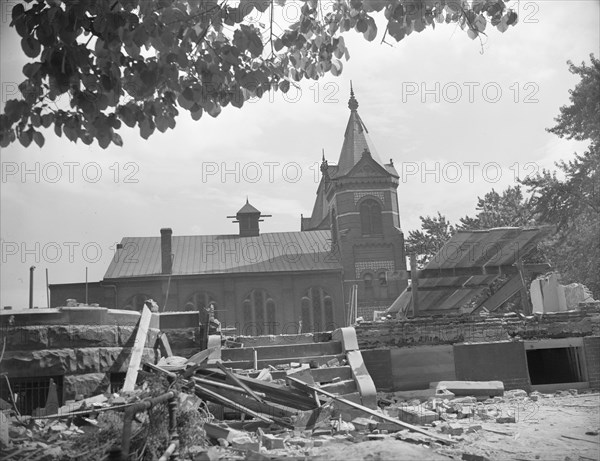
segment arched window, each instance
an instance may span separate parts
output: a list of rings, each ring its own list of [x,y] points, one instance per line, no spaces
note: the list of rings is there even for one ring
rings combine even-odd
[[[242,307],[244,322],[243,335],[263,335],[267,334],[271,335],[275,334],[276,328],[276,305],[271,295],[265,289],[253,289],[247,296],[242,303]]]
[[[382,214],[381,205],[376,200],[368,199],[363,201],[360,205],[361,230],[363,235],[380,235],[383,233],[382,228]]]
[[[152,298],[150,295],[142,293],[138,293],[127,299],[122,309],[127,310],[142,311],[145,301]]]
[[[363,275],[363,279],[365,287],[366,288],[372,288],[373,283],[373,275],[370,273],[368,272]]]
[[[185,311],[197,311],[208,308],[211,303],[214,303],[215,309],[217,309],[218,304],[212,294],[206,291],[197,291],[190,296],[187,300],[185,304]]]
[[[382,286],[387,286],[387,284],[388,284],[386,271],[382,271],[378,273],[379,285]]]
[[[302,332],[316,332],[329,330],[334,328],[334,307],[332,298],[322,287],[310,287],[301,300],[302,328]]]

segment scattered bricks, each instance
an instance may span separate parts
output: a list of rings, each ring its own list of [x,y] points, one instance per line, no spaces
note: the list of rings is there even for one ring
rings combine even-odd
[[[533,401],[538,401],[539,399],[544,397],[544,394],[541,393],[537,391],[534,391],[529,394],[529,398]]]
[[[386,439],[387,437],[387,435],[383,434],[368,434],[367,437],[368,440],[375,441],[381,441]]]
[[[297,437],[293,437],[286,440],[287,443],[292,445],[296,445],[302,447],[309,447],[311,443],[311,441],[304,438]]]
[[[473,404],[477,402],[477,398],[470,396],[466,397],[460,397],[450,400],[450,404],[454,405],[457,404]]]
[[[284,449],[285,447],[283,439],[276,437],[272,435],[263,433],[261,436],[261,441],[263,446],[268,450],[280,449]]]
[[[517,398],[522,398],[527,397],[527,392],[521,389],[514,389],[505,392],[504,397],[508,399]]]
[[[469,406],[465,405],[466,406],[462,406],[457,414],[458,419],[462,419],[469,418],[473,416],[473,410],[474,410],[473,406]]]
[[[250,450],[253,451],[257,451],[261,448],[259,442],[253,440],[249,435],[245,434],[236,435],[236,436],[230,440],[231,446],[235,449],[246,451]]]
[[[423,407],[419,406],[407,406],[399,408],[398,417],[401,421],[410,423],[411,424],[429,424],[439,418],[437,413],[428,410]]]
[[[453,421],[458,419],[458,418],[457,414],[449,413],[444,413],[440,415],[440,418],[446,421]]]
[[[474,425],[468,427],[465,432],[468,433],[473,433],[482,430],[482,426],[480,425]]]
[[[516,418],[513,416],[507,416],[505,417],[500,417],[496,418],[496,422],[499,423],[503,424],[510,423],[514,423],[516,422]]]
[[[456,424],[448,423],[446,423],[440,426],[441,433],[448,434],[453,436],[457,436],[462,435],[463,431],[463,429],[460,425]]]

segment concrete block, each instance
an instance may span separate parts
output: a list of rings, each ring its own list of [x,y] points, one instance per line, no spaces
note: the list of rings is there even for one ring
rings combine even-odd
[[[504,384],[500,381],[441,381],[436,385],[436,389],[444,388],[458,396],[502,396],[504,393]]]
[[[507,416],[505,417],[500,417],[496,418],[496,422],[501,424],[512,423],[516,423],[516,419],[515,416]]]
[[[371,431],[378,428],[378,423],[374,420],[363,417],[359,417],[352,419],[352,423],[358,431]]]
[[[355,329],[352,327],[343,327],[333,331],[332,336],[333,341],[337,341],[341,342],[343,351],[352,351],[359,350],[358,342]]]
[[[131,348],[120,348],[101,348],[98,350],[99,358],[99,372],[110,372],[114,373],[121,372],[127,372],[127,370],[131,353]],[[142,357],[142,362],[149,362],[154,364],[156,361],[156,356],[154,350],[150,348],[145,348]]]
[[[107,313],[107,324],[119,326],[136,326],[139,321],[141,313],[136,311],[125,310],[109,309]]]
[[[108,376],[104,373],[88,373],[90,374],[74,375],[68,375],[63,378],[63,395],[64,399],[74,399],[76,395],[82,395],[86,398],[101,394],[108,390],[110,383]]]
[[[257,451],[261,448],[259,442],[255,441],[247,434],[243,434],[232,438],[230,441],[232,447],[236,449],[240,450],[249,451],[247,450]]]
[[[455,423],[446,423],[442,425],[441,424],[440,429],[442,433],[451,435],[456,436],[462,435],[463,431],[463,427]]]
[[[438,414],[429,410],[428,410],[421,406],[404,406],[398,408],[398,419],[404,422],[407,422],[411,424],[429,424],[436,420],[440,419],[439,418]]]
[[[261,436],[261,442],[263,446],[268,450],[279,449],[284,449],[285,447],[283,439],[272,435],[263,433]]]
[[[67,315],[68,320],[64,323],[71,325],[106,325],[108,314],[107,316],[108,309],[100,307],[76,306],[78,307],[62,307],[61,312]]]

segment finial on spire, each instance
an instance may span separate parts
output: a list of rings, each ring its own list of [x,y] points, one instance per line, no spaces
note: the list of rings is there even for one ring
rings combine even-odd
[[[348,103],[348,107],[349,107],[351,111],[356,111],[359,105],[355,97],[353,89],[352,81],[350,81],[350,98]]]
[[[326,161],[325,158],[324,148],[322,148],[322,162],[325,162]]]

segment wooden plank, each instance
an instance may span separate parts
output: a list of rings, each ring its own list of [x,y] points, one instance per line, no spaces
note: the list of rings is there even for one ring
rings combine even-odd
[[[242,382],[230,371],[220,362],[217,362],[216,364],[218,368],[222,370],[226,374],[228,378],[234,381],[234,383],[241,387],[248,394],[257,401],[261,403],[264,403],[263,399],[259,395],[249,388],[246,384]]]
[[[291,376],[286,378],[293,381],[305,388],[307,392],[312,391],[326,396],[332,399],[361,411],[375,417],[381,418],[382,420],[396,424],[406,428],[412,431],[426,435],[436,440],[438,440],[448,444],[452,444],[456,442],[447,438],[439,436],[426,430],[380,413],[376,411],[333,394],[316,387],[307,384]]]
[[[144,305],[138,325],[134,346],[130,358],[129,366],[127,371],[124,385],[122,391],[133,391],[141,362],[146,340],[152,314],[150,310]]]
[[[165,357],[169,357],[173,356],[172,350],[169,343],[167,335],[165,333],[161,332],[159,335],[158,339],[159,345],[164,353]]]

